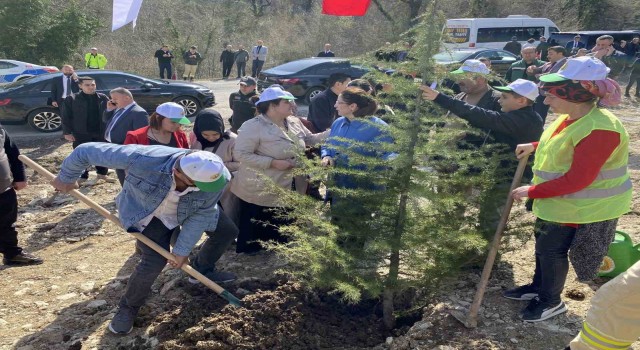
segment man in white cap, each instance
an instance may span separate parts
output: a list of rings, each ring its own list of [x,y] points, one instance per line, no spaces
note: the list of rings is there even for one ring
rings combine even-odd
[[[498,223],[496,216],[490,213],[500,212],[499,207],[504,203],[516,166],[511,153],[521,141],[533,142],[537,141],[542,133],[543,127],[542,119],[533,109],[534,102],[538,95],[538,87],[532,82],[521,78],[504,87],[493,87],[502,92],[499,101],[502,111],[496,111],[480,108],[442,94],[426,85],[421,86],[423,99],[432,101],[461,118],[466,120],[470,125],[489,131],[494,143],[506,145],[501,152],[503,156],[499,168],[504,171],[503,175],[497,175],[493,190],[488,191],[490,198],[484,203],[480,219],[480,229],[486,238],[490,238],[493,234]],[[525,176],[530,178],[531,174],[530,168]],[[488,208],[493,206],[494,210]]]
[[[238,230],[217,230],[217,226],[223,224],[223,215],[217,204],[231,176],[218,156],[210,152],[188,150],[162,146],[118,145],[103,143],[87,143],[78,147],[64,160],[59,174],[52,182],[53,187],[65,193],[78,187],[76,181],[85,168],[91,165],[99,165],[119,169],[126,169],[127,173],[122,192],[115,198],[121,225],[129,232],[140,232],[168,251],[173,229],[181,225],[181,231],[171,252],[173,259],[168,260],[144,244],[137,242],[142,254],[141,259],[130,278],[125,293],[120,300],[118,310],[108,327],[115,334],[127,334],[132,330],[134,320],[140,308],[151,291],[151,286],[166,264],[178,269],[188,261],[188,255],[205,231],[209,235],[192,264],[194,268],[217,283],[229,282],[236,278],[232,273],[215,270],[215,263],[234,240]]]

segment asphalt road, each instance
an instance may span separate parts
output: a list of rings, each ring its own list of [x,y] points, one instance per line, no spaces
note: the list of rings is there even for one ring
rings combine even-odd
[[[220,80],[214,81],[202,80],[196,82],[212,89],[214,93],[217,103],[214,107],[223,117],[226,121],[231,116],[232,112],[229,106],[228,102],[230,94],[238,90],[238,79],[234,79],[230,80]],[[45,133],[34,130],[27,124],[13,124],[15,125],[2,124],[12,138],[39,138],[43,139],[54,138],[62,138],[62,132],[49,133]],[[306,105],[299,105],[299,114],[306,115],[308,108]]]

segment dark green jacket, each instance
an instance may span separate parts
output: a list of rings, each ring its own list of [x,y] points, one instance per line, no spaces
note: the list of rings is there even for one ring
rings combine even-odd
[[[530,64],[527,64],[524,60],[520,60],[513,63],[506,73],[505,78],[508,82],[512,82],[518,79],[524,79],[529,80],[535,82],[536,80],[535,75],[527,75],[526,72],[527,67],[531,65],[538,67],[542,66],[542,65],[547,62],[536,59]]]

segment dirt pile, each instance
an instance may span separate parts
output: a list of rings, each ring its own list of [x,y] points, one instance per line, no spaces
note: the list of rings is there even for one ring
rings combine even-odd
[[[372,311],[375,306],[371,301],[356,305],[347,305],[338,301],[337,297],[307,290],[297,283],[280,280],[264,284],[254,282],[240,283],[239,288],[252,293],[243,298],[243,308],[224,306],[218,310],[211,310],[206,306],[197,302],[183,306],[179,312],[183,318],[192,319],[202,317],[194,327],[192,322],[189,328],[184,329],[175,323],[177,312],[163,314],[156,318],[150,329],[150,334],[157,337],[162,343],[159,348],[164,350],[185,349],[218,349],[222,350],[239,349],[328,349],[366,347],[374,346],[384,341],[385,331],[378,316]]]

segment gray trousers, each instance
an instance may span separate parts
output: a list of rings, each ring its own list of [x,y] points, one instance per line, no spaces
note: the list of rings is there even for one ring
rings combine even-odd
[[[153,283],[167,263],[167,259],[138,240],[137,246],[141,253],[141,260],[130,277],[125,293],[120,300],[119,305],[136,309],[142,306],[150,293]],[[215,269],[215,264],[237,236],[238,230],[236,226],[221,210],[215,232],[204,232],[209,236],[201,247],[198,254],[192,263],[193,268],[204,274]],[[173,229],[168,229],[159,219],[155,217],[141,233],[165,249],[169,250]]]

